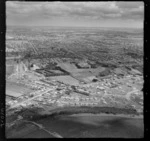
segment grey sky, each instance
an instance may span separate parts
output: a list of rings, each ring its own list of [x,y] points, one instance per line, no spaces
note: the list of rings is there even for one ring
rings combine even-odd
[[[58,2],[17,2],[7,1],[6,4],[6,21],[7,25],[32,25],[39,26],[37,25],[44,26],[75,26],[96,27],[130,27],[141,28],[143,27],[144,9],[144,3],[142,2]]]

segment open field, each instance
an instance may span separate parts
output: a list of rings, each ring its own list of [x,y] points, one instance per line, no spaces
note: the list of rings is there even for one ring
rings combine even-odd
[[[80,71],[79,68],[78,70],[74,64],[66,63],[58,63],[58,64],[62,69],[67,70],[67,71],[72,73]]]
[[[6,65],[6,75],[8,75],[8,76],[12,74],[13,72],[14,74],[14,65]]]
[[[69,72],[72,76],[78,80],[85,81],[91,81],[87,79],[91,79],[93,77],[94,79],[94,77],[99,75],[100,73],[105,71],[105,68],[100,66],[96,68],[79,69],[73,64],[67,63],[58,63],[59,66],[63,69]]]
[[[26,94],[30,92],[32,92],[32,90],[31,89],[26,87],[26,86],[12,82],[7,82],[6,85],[6,95],[9,95],[14,97],[18,97],[24,94]]]
[[[50,77],[51,80],[56,80],[62,82],[66,84],[73,85],[79,85],[79,81],[70,76],[53,76],[55,77]]]
[[[78,69],[80,70],[74,73],[72,73],[73,76],[77,76],[81,78],[84,77],[82,78],[90,76],[96,76],[101,72],[105,71],[105,68],[101,67],[99,67],[95,69]]]

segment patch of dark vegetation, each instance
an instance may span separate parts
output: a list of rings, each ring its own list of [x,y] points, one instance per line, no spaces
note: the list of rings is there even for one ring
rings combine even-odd
[[[92,114],[102,113],[117,114],[137,114],[136,110],[134,109],[119,108],[111,107],[89,107],[84,106],[80,107],[76,107],[78,108],[74,107],[71,107],[63,109],[61,109],[56,112],[56,115],[59,114],[57,115],[62,114],[69,114],[84,113],[94,113]]]
[[[99,66],[105,67],[108,68],[113,69],[117,68],[117,65],[110,62],[111,63],[105,62],[98,62],[97,60],[96,64]]]
[[[105,70],[99,73],[99,76],[104,77],[102,76],[107,76],[111,74],[111,70],[107,68]]]
[[[127,66],[125,66],[125,70],[126,69],[129,71],[131,71],[131,67]]]
[[[19,115],[26,119],[30,119],[35,116],[39,115],[39,113],[42,109],[41,108],[37,108],[33,107],[34,108],[24,108],[19,111],[16,111],[13,115],[7,116],[7,119],[13,119],[11,118],[15,119],[13,118],[17,119],[18,115]]]
[[[17,119],[17,114],[14,114],[10,116],[7,116],[6,121],[6,123],[10,123]]]
[[[22,136],[29,134],[32,132],[33,132],[38,129],[37,128],[37,127],[33,125],[29,124],[26,123],[26,124],[22,121],[18,121],[17,123],[12,126],[8,128],[6,128],[6,134],[7,138],[22,138]]]
[[[135,64],[136,65],[132,65],[132,68],[137,70],[141,72],[142,74],[143,72],[143,66],[142,66]]]
[[[74,92],[87,96],[91,95],[90,94],[86,92],[78,91],[77,89],[75,90],[74,91]]]
[[[44,75],[45,77],[54,76],[68,75],[70,75],[70,73],[58,66],[54,66],[54,65],[51,67],[47,67],[39,69],[34,70],[36,71],[36,72]],[[61,72],[63,73],[56,73],[49,70],[59,70]]]
[[[57,64],[56,62],[49,62],[45,67],[45,69],[49,69],[54,70],[56,68]]]
[[[134,59],[138,59],[143,57],[144,56],[133,52],[127,52],[126,55],[130,56]]]
[[[21,55],[21,52],[17,51],[13,52],[6,52],[6,57],[15,57]]]
[[[97,68],[99,66],[95,64],[90,64],[91,68]]]
[[[56,69],[61,71],[65,73],[66,74],[70,75],[70,73],[58,66],[57,65]]]
[[[39,111],[35,109],[30,110],[30,112],[28,112],[28,111],[24,113],[24,112],[21,114],[25,119],[34,121],[49,117],[55,118],[56,116],[63,115],[69,115],[73,114],[86,113],[98,114],[102,113],[111,114],[117,115],[115,114],[120,114],[131,115],[129,114],[135,115],[139,115],[135,109],[127,108],[123,108],[107,107],[90,107],[82,106],[80,107],[71,107],[57,108],[55,109],[50,111],[50,113],[43,115],[39,114],[41,113],[36,111]]]
[[[97,82],[99,80],[97,79],[93,79],[92,82]]]

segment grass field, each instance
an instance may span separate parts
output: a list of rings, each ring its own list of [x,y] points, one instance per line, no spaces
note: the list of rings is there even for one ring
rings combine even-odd
[[[6,82],[6,95],[9,95],[14,97],[18,97],[26,93],[28,93],[32,91],[31,89],[26,87],[23,85],[11,82]]]
[[[14,71],[14,65],[6,65],[6,74],[7,76],[11,75]]]
[[[78,85],[79,83],[79,81],[70,76],[53,76],[55,77],[50,77],[51,80],[56,80],[62,82],[66,84],[74,85]]]

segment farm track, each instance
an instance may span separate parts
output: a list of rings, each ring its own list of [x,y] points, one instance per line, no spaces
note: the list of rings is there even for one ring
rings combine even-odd
[[[59,138],[64,138],[62,136],[55,132],[52,132],[46,129],[43,125],[32,121],[24,120],[22,121],[33,124],[38,127],[40,127],[38,128],[46,132],[54,137]]]

